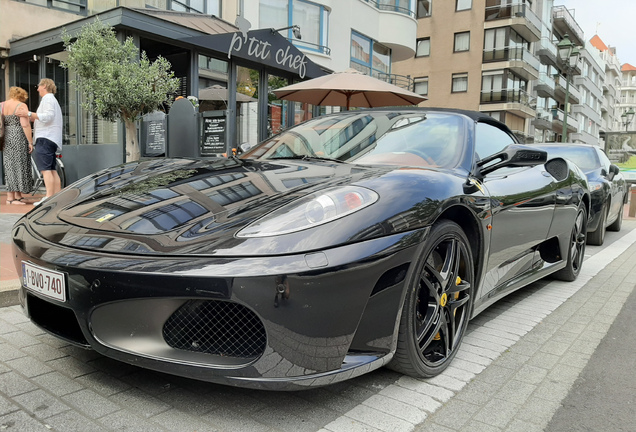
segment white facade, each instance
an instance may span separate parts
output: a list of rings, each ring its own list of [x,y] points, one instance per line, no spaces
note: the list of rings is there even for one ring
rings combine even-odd
[[[580,102],[572,107],[571,111],[573,115],[577,120],[577,132],[570,134],[569,141],[596,145],[600,145],[601,117],[601,108],[604,99],[602,86],[605,81],[605,63],[601,58],[599,51],[587,41],[584,48],[580,50],[579,65],[582,73],[574,78],[574,83],[578,90],[580,95]]]
[[[631,124],[624,126],[622,123],[621,115],[630,110],[630,109],[636,111],[636,68],[626,63],[622,68],[622,76],[620,92],[620,102],[618,105],[618,115],[615,124],[615,131],[624,131],[626,130],[631,131],[636,130],[636,122],[633,120]]]
[[[415,52],[417,22],[414,16],[415,1],[397,2],[404,6],[387,10],[381,2],[360,0],[320,0],[309,2],[294,0],[237,0],[243,2],[244,18],[250,22],[252,29],[261,28],[281,28],[299,24],[302,37],[299,41],[293,37],[293,32],[284,30],[280,33],[291,38],[296,46],[314,62],[331,71],[342,71],[351,67],[352,45],[352,32],[357,33],[391,50],[388,72],[383,72],[389,74],[391,61],[402,60],[413,56]],[[232,0],[223,5],[221,18],[234,24],[237,13],[242,8]],[[304,45],[304,41],[316,41],[318,46]],[[298,12],[297,7],[304,8]],[[287,13],[291,8],[292,14]],[[275,10],[282,11],[274,14]],[[267,8],[271,11],[268,15]]]

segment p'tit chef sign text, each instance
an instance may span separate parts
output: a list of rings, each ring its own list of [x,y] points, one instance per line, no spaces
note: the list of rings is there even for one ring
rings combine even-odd
[[[289,45],[283,48],[278,48],[275,53],[272,53],[272,43],[254,36],[249,36],[245,33],[238,33],[234,33],[228,50],[228,58],[231,58],[233,53],[238,53],[244,50],[243,53],[257,61],[273,61],[279,66],[288,68],[295,71],[299,75],[302,80],[305,77],[307,65],[307,57],[303,54],[297,54],[289,52],[293,45]]]

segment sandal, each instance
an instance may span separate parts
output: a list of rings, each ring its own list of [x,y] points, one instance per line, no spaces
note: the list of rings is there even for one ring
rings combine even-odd
[[[8,200],[5,202],[10,205],[26,205],[26,203],[22,202],[22,200],[23,198],[20,199]],[[16,203],[18,204],[13,204]]]

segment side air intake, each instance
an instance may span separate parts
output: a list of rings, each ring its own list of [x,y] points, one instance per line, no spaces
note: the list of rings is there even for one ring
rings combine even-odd
[[[560,158],[554,158],[545,163],[545,167],[548,173],[550,173],[557,181],[561,181],[566,179],[568,175],[568,167],[567,163],[564,159]]]

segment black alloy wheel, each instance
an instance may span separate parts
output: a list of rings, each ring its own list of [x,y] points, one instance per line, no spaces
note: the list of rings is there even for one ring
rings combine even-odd
[[[587,240],[588,244],[597,246],[601,246],[604,242],[605,235],[606,229],[606,223],[609,210],[609,205],[603,207],[600,212],[601,216],[597,229],[593,232],[588,234]]]
[[[608,231],[619,232],[621,229],[622,225],[624,208],[623,207],[624,198],[622,198],[620,202],[621,202],[621,206],[620,206],[618,214],[614,222],[607,227]]]
[[[554,278],[565,281],[574,281],[578,276],[582,267],[584,258],[587,236],[586,232],[587,220],[587,211],[581,206],[578,211],[570,237],[569,242],[567,261],[565,267],[554,274]]]
[[[472,254],[466,235],[456,223],[449,221],[441,221],[433,225],[411,275],[401,316],[396,353],[389,367],[397,371],[416,377],[434,377],[445,369],[454,357],[463,339],[470,316],[473,301],[474,285],[474,273]]]

